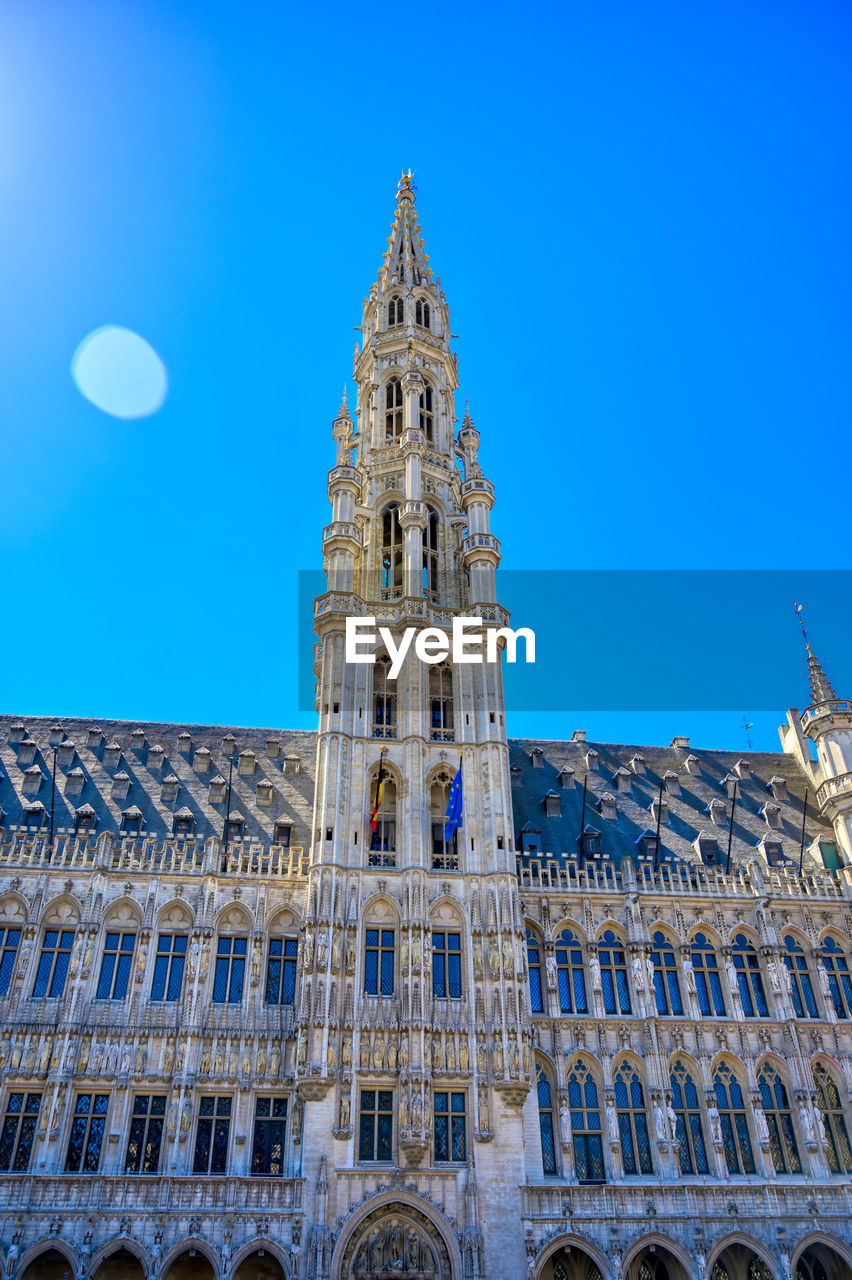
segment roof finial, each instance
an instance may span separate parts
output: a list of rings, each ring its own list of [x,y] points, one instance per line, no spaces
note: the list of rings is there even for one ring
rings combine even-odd
[[[401,204],[403,200],[414,202],[414,189],[412,185],[412,180],[414,176],[413,171],[409,168],[407,173],[403,170],[398,184],[397,197],[398,204]]]
[[[809,680],[812,702],[812,706],[837,699],[836,694],[819,661],[812,651],[802,615],[803,607],[800,603],[794,601],[794,606],[799,622],[805,643],[808,659]]]

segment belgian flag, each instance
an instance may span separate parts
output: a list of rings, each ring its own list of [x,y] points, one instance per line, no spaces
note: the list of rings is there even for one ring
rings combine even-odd
[[[383,766],[383,754],[384,748],[382,747],[380,754],[380,761],[376,781],[375,801],[371,817],[371,829],[374,834],[377,830],[378,816],[381,806],[383,790],[384,773]]]

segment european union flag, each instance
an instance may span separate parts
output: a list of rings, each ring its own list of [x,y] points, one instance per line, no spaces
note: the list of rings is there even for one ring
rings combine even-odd
[[[446,821],[444,837],[445,844],[449,844],[451,837],[463,824],[463,790],[462,767],[461,761],[450,788],[446,816]]]

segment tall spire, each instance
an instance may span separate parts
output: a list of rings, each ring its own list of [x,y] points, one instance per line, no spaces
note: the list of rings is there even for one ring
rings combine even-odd
[[[803,606],[798,602],[794,602],[794,606],[802,633],[807,653],[808,670],[811,695],[811,705],[816,705],[836,700],[836,694],[819,660],[815,655],[810,645],[803,617]]]
[[[397,208],[382,267],[379,274],[379,284],[383,286],[397,279],[399,283],[429,284],[432,274],[415,207],[415,192],[412,182],[413,175],[410,169],[407,173],[403,172],[398,183],[397,196]]]

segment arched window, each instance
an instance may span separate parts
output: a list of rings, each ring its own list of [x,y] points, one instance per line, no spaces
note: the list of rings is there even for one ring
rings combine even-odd
[[[683,1014],[683,1009],[675,956],[672,945],[661,931],[657,931],[653,934],[651,956],[654,975],[654,990],[658,1014],[679,1016]]]
[[[771,1063],[765,1063],[761,1066],[757,1079],[763,1112],[765,1116],[769,1133],[769,1140],[774,1169],[778,1173],[801,1173],[802,1169],[787,1091],[777,1070]]]
[[[403,396],[401,382],[398,378],[393,378],[388,381],[385,390],[386,408],[385,427],[385,436],[389,441],[401,437],[403,425]]]
[[[537,1091],[543,1171],[547,1175],[556,1175],[558,1171],[556,1156],[554,1111],[551,1084],[542,1066],[539,1064],[537,1074]]]
[[[841,1174],[845,1172],[852,1172],[852,1156],[847,1127],[840,1095],[835,1082],[822,1063],[817,1063],[814,1068],[814,1077],[817,1089],[817,1106],[820,1111],[825,1138],[824,1147],[831,1174]]]
[[[709,1172],[698,1091],[693,1078],[684,1062],[678,1058],[673,1065],[670,1076],[672,1095],[672,1107],[676,1116],[675,1134],[678,1145],[680,1172],[684,1174],[708,1174]]]
[[[601,968],[601,979],[605,1011],[609,1014],[631,1014],[631,1006],[625,953],[622,941],[612,930],[606,930],[599,939],[597,955]]]
[[[402,297],[395,295],[389,300],[388,307],[388,326],[402,325],[404,321],[404,310]]]
[[[373,670],[373,736],[379,738],[397,738],[397,711],[396,682],[389,680],[391,661],[388,654],[377,654]]]
[[[577,1058],[567,1079],[568,1101],[571,1117],[571,1127],[576,1175],[580,1183],[601,1183],[605,1181],[601,1118],[598,1099],[598,1088],[589,1066],[582,1058]]]
[[[626,1059],[617,1066],[614,1077],[615,1087],[615,1100],[624,1169],[626,1175],[651,1174],[653,1170],[650,1141],[642,1082],[635,1067]]]
[[[668,1269],[662,1258],[657,1254],[645,1254],[640,1262],[637,1274],[637,1280],[671,1280]]]
[[[746,1174],[755,1172],[755,1166],[742,1088],[735,1074],[727,1063],[722,1063],[715,1071],[713,1081],[727,1167],[730,1174]]]
[[[375,809],[375,817],[371,817],[369,833],[370,839],[369,866],[394,866],[396,862],[395,856],[396,814],[396,782],[381,765],[374,770],[369,789],[371,816]]]
[[[452,669],[446,661],[429,668],[429,695],[430,737],[431,741],[440,742],[454,741],[453,712],[453,686]]]
[[[430,785],[430,814],[432,838],[432,869],[451,870],[459,870],[458,846],[459,842],[459,830],[454,831],[448,843],[445,839],[446,815],[452,778],[448,770],[442,770],[433,779]]]
[[[795,1280],[830,1280],[823,1264],[809,1248],[797,1262]]]
[[[801,1018],[807,1017],[818,1018],[818,1011],[812,981],[809,971],[806,957],[803,948],[792,935],[786,935],[784,941],[786,952],[784,960],[788,973],[795,1016]]]
[[[427,381],[419,398],[419,424],[427,442],[434,443],[434,424],[433,389]]]
[[[730,1280],[729,1272],[723,1263],[718,1259],[714,1264],[711,1275],[711,1280]]]
[[[743,933],[734,936],[732,958],[745,1017],[768,1017],[768,1010],[758,956],[754,947]]]
[[[398,503],[392,503],[382,512],[382,599],[393,598],[401,594],[403,583],[403,548],[402,531],[399,519]]]
[[[581,945],[578,939],[570,929],[563,929],[556,939],[556,955],[560,1009],[561,1013],[587,1013],[588,1009]]]
[[[828,984],[832,1002],[838,1019],[849,1019],[852,1014],[852,977],[846,956],[834,938],[830,936],[824,940],[822,951],[822,964],[828,975]]]
[[[415,310],[415,321],[417,325],[430,329],[430,307],[428,302],[421,298],[417,298]]]
[[[427,507],[427,521],[422,534],[423,563],[422,568],[422,591],[425,598],[436,600],[438,591],[438,537],[439,523],[437,514],[431,507]]]
[[[773,1280],[772,1274],[766,1263],[760,1258],[753,1254],[748,1265],[746,1280]]]
[[[528,968],[529,976],[531,1011],[535,1013],[544,1013],[541,952],[539,939],[527,928],[526,935]]]
[[[691,960],[693,967],[700,1011],[703,1016],[725,1016],[726,1010],[717,957],[713,946],[704,933],[698,931],[692,940],[691,949]]]

